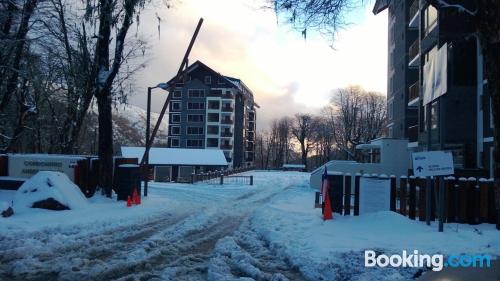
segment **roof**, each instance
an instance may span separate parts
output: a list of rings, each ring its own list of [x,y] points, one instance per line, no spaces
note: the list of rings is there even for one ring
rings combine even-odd
[[[303,164],[283,164],[283,168],[300,168],[304,169],[305,167],[305,165]]]
[[[149,152],[149,163],[153,165],[186,165],[209,166],[227,166],[228,164],[222,150],[210,149],[196,149],[174,148],[158,148],[152,147]],[[121,152],[123,157],[132,158],[137,158],[141,160],[145,151],[145,147],[121,147]]]
[[[184,71],[183,69],[181,76],[185,74],[185,73],[189,73],[199,67],[202,67],[206,69],[211,72],[215,75],[223,79],[224,79],[230,84],[235,86],[235,88],[239,89],[237,85],[231,80],[226,77],[227,76],[222,75],[202,62],[198,60],[197,61],[188,66]],[[167,83],[170,85],[173,84],[174,81],[176,77],[175,75],[174,77],[170,79]]]
[[[372,11],[375,15],[376,15],[386,9],[389,5],[389,0],[377,0]]]

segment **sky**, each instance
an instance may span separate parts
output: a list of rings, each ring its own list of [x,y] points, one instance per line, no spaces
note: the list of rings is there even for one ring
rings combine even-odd
[[[317,113],[329,100],[334,90],[351,85],[360,85],[367,90],[377,91],[385,95],[387,86],[387,12],[375,16],[371,13],[372,3],[349,14],[348,21],[352,23],[340,32],[333,43],[327,38],[309,31],[306,40],[288,25],[271,10],[263,8],[263,0],[176,0],[169,9],[163,2],[157,2],[147,7],[141,14],[139,28],[139,36],[148,42],[147,64],[136,76],[136,91],[129,99],[129,103],[145,108],[146,104],[146,90],[148,86],[154,86],[175,76],[199,18],[203,16],[204,22],[190,56],[190,63],[199,60],[224,75],[240,78],[253,91],[255,100],[262,107],[257,111],[258,121],[257,126],[266,130],[272,120],[284,116],[291,116],[299,112]],[[159,112],[167,95],[158,88],[153,94],[152,110]],[[158,35],[158,21],[156,15],[161,18],[160,32]]]

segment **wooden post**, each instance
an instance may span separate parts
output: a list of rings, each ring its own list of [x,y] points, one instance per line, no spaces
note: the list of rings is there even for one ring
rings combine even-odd
[[[250,177],[250,185],[253,186],[253,181],[254,179],[252,174]]]
[[[390,178],[390,211],[396,212],[396,196],[397,192],[396,181],[396,177],[393,175],[391,175]]]
[[[497,222],[496,219],[497,214],[495,202],[495,195],[494,191],[495,187],[494,184],[494,180],[490,178],[487,183],[488,183],[488,223],[490,223],[494,224]]]
[[[410,176],[409,179],[409,218],[413,220],[417,219],[416,218],[416,179],[414,176]]]
[[[426,194],[427,192],[426,188],[428,185],[429,180],[430,182],[430,178],[419,178],[417,181],[419,189],[418,190],[418,209],[419,221],[426,221],[426,208],[427,198]]]
[[[223,185],[224,183],[224,175],[222,172],[220,175],[220,184]]]
[[[466,204],[467,204],[466,212],[467,210],[467,223],[472,225],[475,224],[474,216],[475,208],[475,183],[476,179],[472,177],[470,177],[469,179],[468,177],[466,184],[467,200]]]
[[[439,177],[439,202],[438,206],[439,216],[439,223],[438,230],[439,232],[443,232],[444,226],[444,220],[445,200],[445,192],[444,177],[440,176],[442,177]]]
[[[350,215],[351,203],[351,182],[352,178],[350,173],[346,173],[344,178],[345,182],[344,187],[344,215]]]
[[[431,200],[430,215],[430,219],[431,221],[435,221],[436,219],[436,214],[438,203],[439,198],[438,194],[439,190],[439,182],[441,177],[436,176],[438,177],[434,177],[432,182],[431,185],[431,191],[430,189],[431,195]]]
[[[359,200],[360,184],[360,180],[361,174],[357,173],[355,176],[355,182],[354,207],[354,216],[359,216],[359,205],[360,201]]]
[[[455,178],[453,177],[448,177],[445,181],[445,205],[446,211],[445,209],[446,222],[450,223],[451,222],[456,222],[456,213],[455,208],[457,200],[456,199],[456,192],[457,188],[455,186]]]
[[[405,176],[401,176],[400,181],[400,190],[399,194],[400,208],[399,207],[400,213],[404,216],[408,215],[407,214],[407,177]]]
[[[456,220],[460,223],[466,223],[467,221],[467,196],[468,194],[467,189],[466,178],[462,177],[458,179],[458,191],[457,189],[458,195],[458,211],[457,209],[458,220]]]

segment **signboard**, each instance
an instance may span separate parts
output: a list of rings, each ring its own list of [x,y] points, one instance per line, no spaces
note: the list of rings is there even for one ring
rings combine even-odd
[[[77,161],[85,158],[80,157],[56,155],[33,154],[14,154],[9,156],[8,163],[9,177],[25,178],[29,178],[39,171],[58,171],[67,175],[70,180],[74,181],[74,168],[77,164]]]
[[[447,92],[447,66],[448,48],[446,42],[434,55],[430,57],[428,62],[425,63],[423,70],[423,105],[426,105],[439,97],[443,95]]]
[[[390,178],[382,178],[360,177],[360,207],[359,209],[360,215],[368,213],[383,211],[390,211]]]
[[[454,169],[452,153],[443,151],[431,151],[427,152],[422,152],[412,153],[413,169],[415,177],[416,176],[424,177],[429,176],[437,176],[450,175],[454,174]]]

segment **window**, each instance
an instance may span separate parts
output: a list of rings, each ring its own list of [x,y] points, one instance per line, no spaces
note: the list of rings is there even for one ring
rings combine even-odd
[[[207,126],[207,133],[213,135],[217,135],[219,132],[219,127],[217,126],[213,126],[213,125],[211,126]]]
[[[218,110],[220,107],[220,102],[216,100],[209,100],[208,103],[208,109],[213,109]]]
[[[171,114],[171,123],[180,123],[181,121],[181,115],[179,114]]]
[[[171,140],[171,147],[179,147],[180,145],[179,138],[173,138],[169,139]]]
[[[431,106],[431,129],[433,129],[433,130],[438,128],[438,103],[436,100]]]
[[[219,146],[219,142],[218,138],[207,138],[207,147],[217,147]]]
[[[201,102],[188,102],[188,109],[191,110],[200,110],[204,109],[205,103]]]
[[[424,34],[426,35],[437,25],[438,13],[437,9],[431,5],[429,5],[424,11]]]
[[[188,139],[186,143],[187,147],[202,147],[203,145],[203,141],[198,139]]]
[[[170,126],[170,134],[173,135],[180,135],[180,126]]]
[[[188,122],[203,122],[204,120],[204,116],[199,114],[189,114],[188,117]]]
[[[173,97],[174,98],[182,98],[182,92],[180,90],[176,90],[175,92],[174,90]]]
[[[202,127],[188,127],[187,130],[187,134],[190,135],[203,135],[204,128]]]
[[[197,98],[204,97],[204,90],[200,89],[189,89],[188,92],[188,97],[191,98]]]
[[[219,122],[219,113],[208,113],[207,120],[209,122]]]
[[[181,109],[181,104],[183,103],[179,102],[172,102],[171,105],[171,110],[174,111],[180,111]]]
[[[223,78],[219,76],[217,80],[217,83],[220,84],[224,84],[224,82]]]
[[[205,76],[204,80],[205,82],[205,84],[211,84],[212,78],[211,80],[211,76]]]

